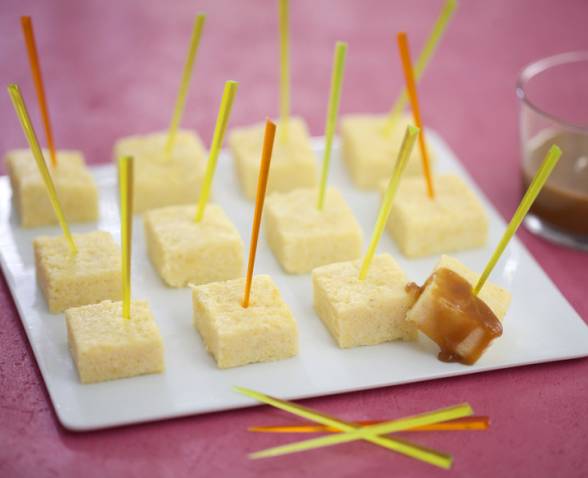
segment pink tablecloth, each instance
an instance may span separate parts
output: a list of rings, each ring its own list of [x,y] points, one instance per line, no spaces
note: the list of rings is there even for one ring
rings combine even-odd
[[[130,133],[167,127],[194,13],[203,9],[208,17],[184,123],[197,128],[208,143],[225,79],[241,80],[232,125],[246,124],[277,113],[276,1],[200,1],[31,1],[5,0],[0,7],[0,85],[17,81],[33,106],[33,90],[18,20],[19,14],[33,14],[58,145],[83,148],[91,164],[109,161],[114,138]],[[0,278],[0,476],[126,476],[360,476],[442,476],[444,472],[361,442],[289,457],[252,462],[245,454],[291,438],[248,434],[247,425],[290,421],[288,417],[265,408],[214,414],[87,434],[68,433],[58,424],[6,284]],[[443,135],[504,217],[511,216],[519,198],[517,106],[513,88],[518,70],[525,64],[541,56],[588,47],[588,4],[584,1],[464,0],[422,84],[421,93],[425,122]],[[455,454],[454,476],[588,476],[588,360],[577,360],[310,400],[307,404],[350,419],[399,416],[468,400],[478,412],[492,416],[492,429],[484,433],[437,433],[418,435],[423,442]],[[322,134],[333,44],[339,38],[350,43],[341,112],[384,111],[398,92],[402,77],[394,42],[395,31],[406,28],[417,52],[443,1],[301,0],[291,2],[292,29],[293,109],[307,119],[314,134]],[[520,237],[581,316],[588,319],[588,255],[557,247],[521,231]],[[6,93],[0,94],[0,151],[25,144]]]

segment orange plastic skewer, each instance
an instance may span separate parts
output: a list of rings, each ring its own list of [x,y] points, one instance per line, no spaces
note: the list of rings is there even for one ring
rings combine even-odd
[[[422,158],[423,170],[425,176],[427,188],[427,193],[430,198],[434,198],[434,189],[432,180],[428,153],[426,145],[424,129],[422,124],[414,75],[407,36],[405,32],[399,32],[397,38],[404,74],[406,86],[408,93],[415,124],[420,130],[418,139]]]
[[[453,431],[476,430],[487,430],[491,424],[488,416],[473,416],[421,426],[406,430],[411,432],[416,431]],[[277,426],[254,426],[247,429],[251,432],[282,433],[312,433],[323,432],[336,433],[341,431],[337,428],[323,425],[279,425]],[[367,426],[382,423],[382,420],[367,420],[363,421],[354,422],[355,425]]]
[[[247,273],[242,304],[244,308],[249,307],[251,286],[253,275],[254,266],[261,219],[265,197],[267,186],[268,176],[276,130],[276,126],[271,120],[267,119],[265,127],[264,140],[257,186],[256,202],[252,230],[250,247]]]
[[[52,167],[57,167],[57,161],[56,152],[53,139],[53,134],[46,100],[39,59],[30,15],[21,17],[21,25],[27,49],[29,61],[31,69],[40,109],[51,160]]]

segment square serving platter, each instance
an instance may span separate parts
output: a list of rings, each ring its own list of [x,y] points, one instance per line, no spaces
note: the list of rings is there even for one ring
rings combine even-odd
[[[164,339],[166,373],[88,385],[81,385],[69,353],[63,314],[51,315],[36,283],[32,242],[37,235],[61,233],[57,227],[21,229],[13,206],[8,178],[0,179],[0,255],[1,265],[60,422],[70,430],[91,430],[255,405],[253,401],[232,391],[234,385],[244,386],[289,399],[297,399],[455,376],[530,364],[588,356],[588,328],[516,237],[510,244],[490,279],[509,289],[514,297],[504,323],[504,333],[474,366],[437,361],[435,346],[421,336],[416,343],[397,342],[345,350],[338,348],[313,310],[311,275],[292,276],[284,274],[261,235],[255,272],[269,274],[274,278],[299,325],[300,355],[289,360],[220,370],[206,351],[192,324],[191,294],[189,289],[170,289],[163,284],[147,258],[141,217],[134,219],[132,278],[133,298],[149,300]],[[438,159],[437,172],[454,172],[465,179],[479,196],[489,216],[489,239],[486,248],[453,254],[471,268],[481,271],[505,228],[504,222],[468,176],[453,153],[438,135],[431,131],[427,137]],[[214,200],[224,208],[248,245],[254,206],[241,195],[230,153],[222,152],[214,184]],[[362,226],[367,244],[377,215],[379,194],[362,192],[353,187],[341,161],[339,143],[334,143],[330,184],[339,188]],[[98,224],[72,225],[73,232],[83,232],[98,228],[112,233],[119,240],[116,170],[113,163],[92,168],[100,193],[100,219]],[[386,232],[379,246],[379,252],[389,252],[396,258],[411,280],[422,283],[435,265],[437,257],[409,261],[402,256]],[[318,157],[322,158],[323,140],[317,137],[312,143]]]

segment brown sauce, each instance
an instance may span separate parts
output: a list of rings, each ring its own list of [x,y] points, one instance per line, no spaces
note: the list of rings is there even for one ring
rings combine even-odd
[[[557,144],[562,150],[562,156],[532,207],[531,212],[549,224],[565,232],[581,236],[588,235],[588,134],[564,131],[556,133],[548,137],[534,148],[526,159],[523,168],[523,185],[526,190],[552,144]]]
[[[407,285],[407,291],[418,299],[424,290],[429,287],[431,293],[427,295],[427,299],[433,302],[427,306],[428,316],[418,323],[418,328],[441,348],[438,356],[439,360],[447,362],[458,362],[469,365],[476,362],[488,346],[492,340],[502,335],[502,326],[499,320],[489,307],[478,296],[474,295],[470,284],[458,274],[448,268],[440,268],[432,274],[422,288],[418,288],[414,283]]]

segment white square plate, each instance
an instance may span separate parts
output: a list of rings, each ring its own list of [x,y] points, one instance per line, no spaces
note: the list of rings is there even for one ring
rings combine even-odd
[[[12,207],[9,181],[3,176],[0,180],[0,251],[2,267],[36,358],[60,421],[69,430],[89,430],[247,406],[254,402],[233,392],[232,385],[242,385],[289,399],[325,395],[473,373],[528,364],[588,356],[588,328],[518,240],[512,241],[490,279],[512,291],[513,301],[504,323],[504,333],[474,366],[437,361],[435,347],[422,338],[416,343],[392,343],[347,350],[338,349],[313,310],[310,275],[290,276],[282,272],[263,239],[259,243],[256,272],[270,274],[275,280],[299,324],[300,350],[298,357],[284,361],[219,370],[207,352],[192,325],[191,295],[189,289],[170,289],[163,285],[147,258],[141,218],[134,219],[133,296],[149,301],[164,338],[166,373],[81,386],[69,353],[63,315],[51,315],[36,283],[31,241],[38,235],[61,233],[56,227],[25,230],[20,227]],[[428,138],[438,158],[438,171],[452,171],[463,177],[479,195],[489,215],[490,230],[487,248],[454,254],[474,270],[482,270],[506,225],[467,175],[451,151],[437,135],[431,132]],[[220,158],[214,187],[215,199],[227,212],[248,244],[254,207],[241,196],[230,155],[224,152]],[[379,204],[378,194],[361,192],[353,187],[340,160],[340,147],[335,143],[330,182],[341,190],[362,226],[367,241],[373,227]],[[118,241],[119,229],[115,167],[111,164],[92,169],[100,189],[101,217],[97,227],[112,233]],[[421,283],[431,271],[438,257],[415,260],[404,259],[386,232],[378,249],[392,253],[412,280]],[[73,225],[74,232],[93,230],[95,225]],[[322,139],[316,139],[313,146],[321,159]]]

